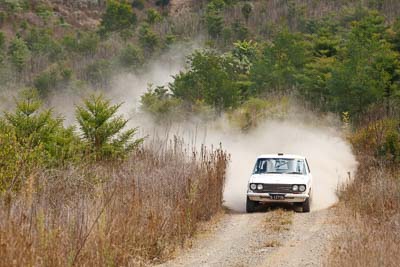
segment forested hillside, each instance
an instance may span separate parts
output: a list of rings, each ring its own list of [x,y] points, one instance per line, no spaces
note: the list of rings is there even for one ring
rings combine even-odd
[[[359,169],[353,181],[339,189],[340,205],[345,207],[340,215],[350,230],[336,239],[328,262],[335,266],[395,265],[398,261],[400,198],[400,116],[400,2],[393,0],[285,0],[257,1],[221,0],[186,1],[172,0],[101,0],[57,1],[35,0],[0,0],[0,107],[4,107],[0,122],[0,266],[25,265],[63,266],[70,265],[123,265],[162,262],[195,231],[199,222],[208,220],[222,209],[222,195],[226,167],[230,156],[222,149],[193,151],[177,137],[173,143],[139,136],[137,128],[129,128],[127,119],[119,113],[121,105],[103,96],[112,90],[111,78],[120,73],[143,74],[147,66],[178,45],[195,42],[201,48],[187,56],[187,65],[167,84],[149,85],[148,91],[140,97],[140,112],[159,124],[188,121],[195,116],[205,122],[224,116],[240,131],[249,132],[288,101],[318,115],[334,114],[340,121],[359,161]],[[63,92],[84,98],[75,108],[75,125],[66,125],[64,118],[49,108],[49,97]],[[147,194],[161,195],[156,202],[140,199]],[[153,183],[160,175],[164,178],[162,190]],[[139,181],[149,176],[144,185]]]

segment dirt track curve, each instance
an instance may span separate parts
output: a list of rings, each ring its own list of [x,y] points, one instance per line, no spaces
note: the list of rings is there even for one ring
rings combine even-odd
[[[252,214],[225,214],[213,229],[208,233],[195,239],[192,247],[179,253],[176,258],[160,266],[166,267],[185,266],[276,266],[325,266],[326,253],[331,239],[337,228],[334,223],[334,209],[328,209],[309,213],[295,213],[290,210],[282,210],[264,211]]]

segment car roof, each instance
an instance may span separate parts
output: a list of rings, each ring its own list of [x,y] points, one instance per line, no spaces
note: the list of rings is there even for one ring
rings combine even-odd
[[[291,154],[278,153],[276,154],[264,154],[257,157],[258,159],[261,158],[287,158],[292,159],[290,158],[297,159],[305,159],[305,157],[304,156]]]

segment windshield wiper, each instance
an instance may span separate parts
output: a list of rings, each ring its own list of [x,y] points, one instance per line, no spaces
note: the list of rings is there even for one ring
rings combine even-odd
[[[303,174],[300,172],[288,172],[290,173],[286,173],[289,174]]]

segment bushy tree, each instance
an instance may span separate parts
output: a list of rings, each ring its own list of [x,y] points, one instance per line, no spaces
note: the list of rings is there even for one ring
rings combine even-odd
[[[76,115],[82,135],[82,138],[86,144],[90,153],[97,159],[106,159],[122,157],[139,146],[143,141],[143,139],[133,139],[137,131],[137,128],[124,130],[128,122],[123,116],[117,115],[118,110],[122,104],[112,105],[110,100],[106,99],[101,95],[96,96],[94,95],[85,100],[83,105],[76,108]]]
[[[71,35],[67,35],[63,37],[62,43],[63,47],[69,52],[71,53],[75,53],[85,55],[92,55],[96,53],[100,41],[97,34],[91,33],[78,32],[75,36]]]
[[[84,71],[85,79],[95,86],[99,86],[105,88],[109,83],[111,79],[112,72],[111,63],[110,61],[104,59],[100,59],[86,66],[85,70]]]
[[[244,17],[247,22],[253,10],[253,6],[249,2],[245,2],[243,5],[241,10]]]
[[[151,25],[161,21],[162,19],[161,15],[159,14],[157,10],[151,8],[147,10],[146,15],[146,22]]]
[[[397,93],[399,88],[399,55],[385,39],[383,35],[386,27],[383,18],[374,12],[355,23],[351,31],[342,55],[343,60],[337,62],[332,73],[332,77],[328,85],[329,92],[332,96],[332,109],[335,111],[348,111],[353,115],[359,115],[371,104],[379,101],[384,102],[388,110],[390,109],[390,102]]]
[[[136,8],[140,10],[143,10],[144,8],[144,0],[133,0],[132,3],[132,7]]]
[[[260,92],[289,90],[296,84],[296,75],[300,73],[309,59],[308,50],[300,35],[291,33],[286,30],[282,30],[273,40],[272,43],[267,43],[265,46],[262,57],[254,65],[251,72],[251,78],[254,83],[256,91]]]
[[[55,117],[51,109],[42,109],[42,103],[39,98],[36,90],[24,90],[21,94],[20,98],[16,101],[16,110],[13,112],[5,112],[5,124],[14,134],[17,142],[24,148],[42,152],[41,157],[44,163],[49,164],[61,164],[76,157],[78,154],[75,150],[79,145],[75,136],[72,128],[63,128],[63,119],[59,117]]]
[[[209,35],[214,38],[218,38],[221,34],[223,30],[224,23],[224,19],[221,13],[225,5],[224,1],[222,0],[212,0],[207,6],[205,17],[206,26],[208,31]]]
[[[164,6],[165,8],[168,4],[169,6],[170,0],[157,0],[156,3],[157,6],[160,6],[164,8]]]
[[[12,40],[12,41],[9,47],[9,56],[12,63],[18,72],[22,72],[26,66],[28,61],[30,58],[31,54],[29,49],[26,43],[22,38],[17,37]]]
[[[151,115],[159,122],[169,122],[173,120],[183,119],[181,100],[174,97],[169,93],[168,94],[168,89],[163,86],[158,86],[154,88],[150,86],[147,92],[141,96],[141,109],[147,113]]]
[[[1,161],[0,168],[0,194],[9,191],[19,191],[21,188],[24,182],[34,169],[41,166],[43,162],[43,151],[41,147],[27,148],[17,141],[15,131],[2,120],[0,122],[0,157]]]
[[[228,62],[229,58],[226,59],[211,51],[197,51],[189,58],[190,68],[187,72],[182,72],[175,76],[174,82],[170,87],[173,95],[187,102],[192,104],[198,101],[202,101],[220,111],[227,108],[236,106],[240,100],[240,88],[237,84],[235,74],[231,69],[232,62]]]
[[[154,52],[159,45],[159,39],[157,35],[156,34],[147,23],[145,23],[140,27],[139,34],[139,40],[142,47],[144,51],[150,54]]]
[[[136,14],[133,12],[132,7],[128,2],[123,0],[119,1],[115,0],[108,0],[106,10],[102,17],[100,29],[100,33],[104,34],[110,32],[119,32],[129,30],[133,30],[136,25],[137,19]]]
[[[126,68],[136,68],[140,66],[143,62],[144,60],[142,52],[140,49],[130,44],[128,44],[125,48],[121,50],[119,57],[119,61],[122,66]]]
[[[62,55],[62,47],[55,39],[54,40],[50,31],[46,29],[42,29],[32,28],[25,39],[27,45],[29,49],[34,55],[38,56],[43,55],[47,55],[51,61],[52,60],[60,59]]]

